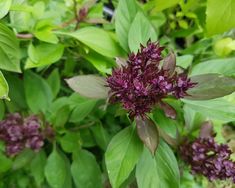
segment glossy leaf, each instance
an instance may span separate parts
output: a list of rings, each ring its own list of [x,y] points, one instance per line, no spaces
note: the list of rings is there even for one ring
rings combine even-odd
[[[140,138],[145,145],[150,151],[152,154],[153,155],[154,155],[156,150],[159,143],[159,135],[158,130],[154,122],[150,119],[146,119],[144,120],[140,118],[139,118],[137,119],[136,120],[136,125],[138,134]]]
[[[8,95],[9,89],[8,84],[5,78],[4,77],[4,76],[0,70],[0,99],[8,99]]]
[[[180,174],[178,164],[174,154],[170,147],[164,142],[161,140],[155,157],[157,165],[158,166],[161,183],[162,187],[180,188]]]
[[[102,55],[109,57],[114,57],[123,54],[123,53],[117,42],[109,35],[109,33],[102,29],[95,27],[86,27],[84,28],[78,30],[78,31],[70,33],[62,32],[55,32],[58,34],[72,37],[78,40],[95,51],[101,54]]]
[[[0,64],[0,68],[8,71],[19,72],[21,72],[20,67],[20,53],[19,44],[17,39],[15,35],[12,30],[11,30],[6,26],[5,25],[0,23],[0,57],[1,61]]]
[[[102,181],[101,172],[99,167],[93,154],[85,150],[79,150],[78,153],[74,153],[73,160],[73,162],[71,166],[71,171],[76,187],[81,188],[79,187],[86,188],[102,188]]]
[[[102,99],[106,99],[108,96],[108,87],[106,87],[106,83],[104,78],[98,76],[92,75],[79,75],[81,76],[76,76],[72,78],[68,79],[66,79],[66,81],[71,88],[75,91],[79,93],[81,95],[90,98]]]
[[[54,148],[52,152],[49,156],[47,160],[47,161],[44,172],[48,183],[52,188],[63,188],[64,184],[66,180],[66,171],[67,173],[66,167],[66,163],[64,159],[60,153],[59,153],[58,149]]]
[[[153,26],[152,26],[150,22],[145,16],[142,12],[138,12],[135,17],[130,27],[130,29],[128,35],[128,41],[129,47],[131,52],[137,52],[140,47],[140,44],[146,45],[147,42],[150,38],[152,42],[153,40],[154,42],[157,38],[157,35],[155,30]],[[140,26],[141,24],[141,28]]]
[[[205,100],[212,99],[225,96],[226,95],[228,95],[234,92],[235,90],[235,79],[228,77],[223,76],[218,74],[206,74],[202,75],[194,76],[190,78],[193,83],[197,83],[198,84],[194,87],[189,89],[187,92],[190,95],[185,97],[185,98],[193,100]]]
[[[135,17],[138,10],[139,9],[135,0],[127,0],[129,1],[124,0],[120,0],[116,11],[115,22],[115,27],[118,39],[121,46],[127,51],[129,51],[128,39],[128,35],[131,24]]]
[[[133,127],[129,126],[123,130],[113,137],[109,145],[105,154],[105,160],[109,178],[112,186],[113,188],[117,188],[120,187],[123,182],[127,179],[131,172],[134,168],[141,154],[143,146],[141,142],[137,136],[136,133],[135,129]]]
[[[154,187],[166,188],[170,187],[175,188],[179,188],[180,186],[180,177],[178,165],[175,157],[174,154],[167,144],[165,143],[161,140],[161,141],[157,150],[155,156],[151,156],[150,152],[146,149],[145,148],[140,159],[137,165],[136,172],[137,183],[139,188],[156,188]]]
[[[61,57],[63,55],[64,47],[62,44],[55,44],[43,43],[35,47],[32,43],[29,47],[28,50],[29,57],[26,62],[25,69],[44,66],[49,65],[58,61]]]
[[[216,1],[216,3],[212,0],[208,0],[207,2],[207,6],[206,15],[207,13],[206,22],[206,27],[208,36],[210,36],[215,34],[219,34],[229,30],[235,27],[235,20],[233,19],[235,16],[235,3],[233,0],[221,1]]]
[[[10,8],[12,1],[13,0],[0,0],[0,8],[1,6],[0,13],[0,19],[4,17],[8,12]]]
[[[161,187],[161,181],[159,174],[159,168],[154,156],[152,156],[150,152],[145,148],[138,163],[137,164],[136,171],[136,175],[137,183],[139,188],[154,188]]]

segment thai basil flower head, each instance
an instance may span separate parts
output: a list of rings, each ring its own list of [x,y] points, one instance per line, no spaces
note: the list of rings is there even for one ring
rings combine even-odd
[[[29,148],[35,151],[39,151],[44,144],[45,135],[45,131],[42,129],[40,119],[36,116],[30,116],[26,118],[23,118],[20,114],[16,113],[12,114],[8,114],[6,120],[0,121],[0,139],[4,141],[6,146],[6,151],[7,155],[12,156],[13,156],[19,153],[25,148]]]
[[[123,106],[129,113],[131,118],[141,116],[139,117],[145,118],[147,113],[151,111],[154,106],[159,103],[162,103],[162,99],[170,95],[172,95],[177,98],[181,98],[187,95],[186,91],[195,85],[190,80],[185,74],[178,74],[174,71],[175,67],[175,61],[170,69],[166,68],[168,66],[161,66],[160,62],[163,58],[162,55],[163,47],[160,47],[158,43],[149,41],[145,47],[141,45],[140,50],[136,53],[131,53],[127,61],[126,65],[119,68],[113,69],[112,75],[108,76],[107,81],[108,85],[111,89],[110,93],[112,102],[121,102]],[[163,63],[169,63],[168,61]]]
[[[198,138],[192,142],[186,141],[180,148],[180,152],[183,160],[188,163],[191,167],[192,173],[206,176],[210,181],[218,179],[220,180],[231,179],[235,184],[235,162],[230,159],[231,153],[232,153],[228,146],[224,144],[217,144],[214,139],[214,137],[210,136],[212,137],[202,137]]]

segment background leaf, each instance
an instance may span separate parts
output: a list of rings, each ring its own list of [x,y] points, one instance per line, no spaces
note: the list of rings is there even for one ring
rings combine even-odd
[[[64,184],[66,180],[66,174],[67,172],[66,167],[66,163],[64,159],[58,151],[57,150],[59,149],[54,148],[52,152],[49,156],[46,164],[44,173],[47,180],[47,181],[52,188],[63,188]]]
[[[4,17],[8,12],[10,8],[12,1],[13,0],[0,0],[0,8],[1,6],[0,13],[0,19]]]
[[[45,80],[36,74],[30,71],[27,71],[24,76],[24,87],[25,89],[26,101],[29,107],[32,111],[32,112],[37,113],[41,111],[44,112],[48,109],[51,103],[53,96],[51,89]]]
[[[19,44],[17,39],[15,35],[8,27],[1,23],[0,24],[0,57],[1,61],[0,64],[0,68],[6,70],[16,72],[21,72],[20,67],[20,53]]]
[[[200,64],[195,65],[192,69],[191,75],[193,76],[196,75],[211,73],[215,73],[222,74],[228,76],[235,76],[235,71],[234,73],[235,67],[235,58],[226,58],[222,59],[215,59],[199,63]]]
[[[101,172],[99,167],[94,156],[89,152],[85,150],[79,150],[79,152],[75,154],[74,152],[73,162],[71,166],[71,170],[74,182],[75,182],[76,187],[89,188],[102,188],[102,183]]]
[[[150,38],[152,42],[153,41],[156,41],[157,37],[156,31],[149,21],[142,12],[138,12],[135,17],[130,27],[130,29],[128,35],[128,41],[129,47],[131,52],[137,52],[140,47],[140,44],[146,45],[147,42]],[[141,24],[141,28],[140,26]]]
[[[8,98],[8,94],[9,90],[8,84],[5,78],[4,77],[4,76],[0,70],[0,99],[7,99]]]
[[[127,51],[129,51],[128,38],[129,29],[130,29],[132,21],[133,21],[138,10],[139,9],[135,0],[127,0],[129,1],[123,0],[119,0],[118,6],[116,12],[115,23],[115,27],[118,39],[121,46]]]
[[[67,36],[73,37],[100,54],[109,57],[115,57],[123,54],[123,53],[117,42],[109,35],[109,33],[102,29],[95,27],[87,27],[83,28],[78,30],[79,31],[69,33],[63,32],[57,32],[57,34],[61,34]]]
[[[216,34],[222,33],[231,29],[235,27],[235,20],[232,18],[235,17],[235,3],[233,0],[221,1],[216,1],[216,3],[212,0],[208,0],[207,2],[207,6],[206,15],[207,13],[206,23],[207,35],[210,36]]]

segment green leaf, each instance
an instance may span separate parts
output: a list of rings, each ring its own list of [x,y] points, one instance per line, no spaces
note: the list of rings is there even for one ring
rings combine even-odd
[[[223,38],[217,41],[216,42],[214,45],[214,50],[216,54],[216,55],[224,57],[224,56],[228,56],[234,49],[233,44],[234,46],[235,42],[232,38],[228,37],[224,38]]]
[[[169,8],[176,5],[176,4],[180,2],[180,0],[154,0],[155,4],[155,9],[154,7],[153,11],[161,11],[165,9]]]
[[[53,27],[52,26],[52,20],[42,20],[40,21],[36,24],[34,34],[39,40],[50,43],[55,44],[59,42],[57,41],[59,41],[57,37],[52,31]]]
[[[129,30],[131,26],[132,21],[134,20],[135,16],[139,9],[135,0],[119,0],[118,6],[116,10],[115,21],[115,27],[117,36],[120,44],[127,52],[129,51],[128,40],[128,36]]]
[[[133,127],[129,126],[114,136],[109,145],[105,154],[105,160],[109,178],[112,186],[113,188],[117,188],[120,187],[123,182],[127,179],[131,172],[134,168],[141,154],[143,147],[143,146],[140,140],[139,140]]]
[[[222,74],[228,76],[235,76],[235,58],[226,58],[222,59],[215,59],[203,62],[200,63],[194,66],[191,73],[192,76],[197,75],[209,73],[215,73]]]
[[[89,99],[79,96],[78,97],[77,95],[76,102],[71,105],[76,105],[76,106],[72,112],[71,116],[70,117],[70,122],[77,122],[81,121],[86,117],[88,116],[91,111],[92,111],[95,106],[97,102],[97,100]]]
[[[56,44],[42,43],[36,46],[33,46],[33,44],[30,44],[28,50],[29,57],[26,62],[25,69],[44,66],[49,65],[58,61],[61,57],[63,55],[64,47],[62,44]]]
[[[139,188],[157,188],[155,187],[164,188],[179,188],[180,186],[180,177],[179,170],[176,158],[175,158],[174,154],[167,144],[161,140],[160,144],[154,157],[151,154],[147,149],[144,149],[144,150],[140,159],[137,165],[136,171],[136,175],[137,183]]]
[[[102,55],[109,57],[115,57],[123,54],[123,53],[117,42],[113,39],[109,33],[102,29],[95,27],[85,27],[81,29],[80,29],[75,32],[68,33],[64,32],[56,32],[54,33],[72,37],[78,40],[95,51],[101,54]]]
[[[17,170],[26,166],[27,165],[29,165],[31,161],[35,156],[35,154],[32,150],[28,149],[26,149],[23,151],[18,155],[17,156],[14,161],[13,164],[12,169]]]
[[[58,70],[57,68],[53,70],[49,76],[47,80],[47,82],[51,88],[51,89],[53,93],[54,98],[56,97],[59,92],[61,83],[60,80],[60,75]]]
[[[226,122],[235,121],[235,105],[230,102],[225,98],[217,98],[219,99],[215,99],[204,101],[194,101],[190,100],[182,99],[184,103],[186,103],[188,106],[189,107],[202,114],[206,116],[207,117]]]
[[[76,187],[87,188],[102,188],[102,183],[101,172],[99,167],[94,156],[89,152],[85,150],[79,150],[78,153],[74,153],[73,160],[73,162],[71,166],[71,171],[73,179],[75,183]]]
[[[170,147],[164,142],[161,140],[157,150],[156,155],[155,157],[159,172],[159,174],[162,186],[160,187],[164,187],[179,188],[180,186],[180,176],[178,164],[174,154]]]
[[[142,12],[138,12],[135,17],[134,20],[131,25],[130,28],[128,35],[128,41],[129,47],[132,52],[137,52],[140,47],[140,43],[141,44],[145,45],[150,38],[152,40],[150,41],[155,41],[157,39],[157,35],[155,30],[153,26],[152,26],[150,22],[145,16]]]
[[[110,66],[111,68],[114,64],[114,61],[110,58],[108,58],[97,53],[91,50],[89,50],[88,54],[85,54],[83,55],[85,59],[86,59],[90,62],[92,63],[92,64],[97,70],[106,75],[107,73],[109,74],[111,73],[111,69]]]
[[[235,27],[235,18],[234,20],[235,14],[235,1],[233,0],[220,1],[208,0],[207,3],[207,8],[206,12],[207,16],[206,19],[206,23],[207,35],[210,36],[214,35],[215,34],[219,34],[227,31]]]
[[[74,152],[76,150],[81,147],[81,143],[80,134],[76,132],[66,132],[66,133],[63,137],[59,138],[61,139],[59,140],[64,151],[70,153]]]
[[[13,0],[0,0],[0,8],[1,6],[0,13],[0,19],[4,17],[6,15],[7,15],[8,12],[10,8],[12,1]]]
[[[51,187],[52,188],[65,188],[63,187],[66,180],[66,175],[67,171],[66,162],[63,157],[55,146],[52,152],[49,156],[47,160],[47,161],[44,172],[46,177],[47,181]]]
[[[0,153],[0,174],[6,172],[7,171],[11,168],[12,164],[12,160],[6,156],[1,152]]]
[[[11,30],[6,26],[0,23],[0,57],[1,61],[0,64],[0,68],[8,71],[19,72],[21,72],[20,67],[20,54],[19,43],[15,35],[12,30]]]
[[[30,71],[26,71],[24,75],[24,84],[26,99],[26,101],[29,107],[32,112],[37,113],[41,111],[44,112],[48,109],[51,103],[53,96],[51,89],[47,83],[43,78],[36,74]]]
[[[194,76],[190,78],[193,83],[197,83],[197,85],[192,88],[191,88],[186,92],[190,95],[189,96],[185,96],[186,99],[197,100],[205,100],[212,99],[225,96],[226,95],[228,95],[234,92],[235,90],[235,79],[229,77],[225,77],[221,75],[217,74],[204,74],[200,75]]]
[[[4,77],[4,76],[0,70],[0,99],[8,99],[8,95],[9,89],[8,84]]]
[[[136,121],[136,125],[138,134],[140,138],[145,145],[150,151],[152,154],[153,155],[154,155],[156,150],[159,143],[159,135],[158,130],[154,122],[150,119],[146,119],[144,120],[140,118],[137,118]]]
[[[77,92],[81,95],[89,98],[102,99],[106,99],[108,96],[108,87],[106,87],[106,83],[107,84],[104,78],[98,76],[92,75],[78,75],[80,76],[76,76],[69,79],[66,79],[66,81],[70,87],[72,89]]]
[[[191,55],[187,54],[189,55],[177,56],[176,59],[176,65],[181,67],[185,69],[186,69],[192,64],[193,60],[193,55]]]
[[[145,148],[138,163],[137,162],[136,172],[136,176],[138,187],[139,188],[161,188],[161,181],[162,181],[159,176],[158,167],[158,165],[155,159],[147,149]]]
[[[38,152],[32,160],[30,166],[31,173],[34,178],[36,183],[38,187],[42,187],[41,186],[44,181],[44,168],[46,164],[46,152],[45,154],[44,150],[40,150],[42,151]]]
[[[93,126],[90,128],[94,136],[96,142],[98,146],[104,150],[105,152],[108,145],[110,138],[108,132],[104,128],[101,123],[97,123],[97,124]]]

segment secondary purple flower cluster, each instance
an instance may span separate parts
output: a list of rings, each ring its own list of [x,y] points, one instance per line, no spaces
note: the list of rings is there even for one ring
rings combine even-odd
[[[7,115],[6,119],[2,121],[0,121],[0,139],[4,141],[6,146],[6,151],[7,155],[12,156],[13,156],[19,153],[25,148],[29,148],[35,151],[39,151],[44,144],[44,134],[39,118],[36,116],[30,116],[26,118],[24,118],[18,113],[13,113],[15,114],[11,114]]]
[[[231,151],[226,144],[217,144],[214,139],[213,137],[208,137],[206,138],[199,138],[192,142],[187,142],[183,144],[180,148],[180,152],[183,159],[186,162],[191,166],[192,173],[196,174],[200,174],[206,176],[210,181],[218,179],[220,180],[231,179],[235,184],[235,162],[230,159],[231,153]]]
[[[152,110],[153,106],[169,95],[173,95],[177,98],[181,98],[187,95],[186,91],[195,85],[190,80],[185,74],[178,74],[174,71],[165,69],[160,65],[160,61],[163,59],[162,56],[163,47],[160,47],[158,43],[154,43],[149,41],[146,47],[141,45],[141,48],[136,55],[133,53],[129,55],[126,66],[119,68],[114,69],[111,75],[107,77],[107,81],[108,85],[111,89],[111,102],[121,102],[126,110],[128,110],[130,117],[140,116],[140,117],[144,118],[146,114]]]

